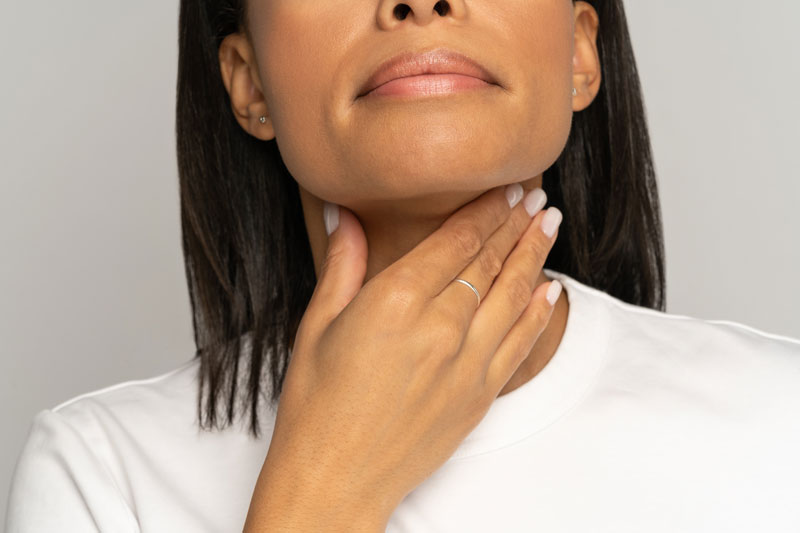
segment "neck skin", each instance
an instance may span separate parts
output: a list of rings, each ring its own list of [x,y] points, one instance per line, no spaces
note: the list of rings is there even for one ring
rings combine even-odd
[[[449,217],[411,216],[385,205],[380,211],[370,210],[354,210],[364,229],[368,244],[368,259],[365,283],[413,248],[436,230]],[[563,336],[569,310],[567,292],[562,290],[550,320],[526,358],[500,392],[498,397],[508,393],[526,383],[542,370],[554,354]],[[327,251],[327,236],[323,221],[323,202],[299,185],[305,221],[317,277]],[[525,191],[541,186],[542,174],[521,183]],[[549,278],[541,271],[534,286],[547,282]]]

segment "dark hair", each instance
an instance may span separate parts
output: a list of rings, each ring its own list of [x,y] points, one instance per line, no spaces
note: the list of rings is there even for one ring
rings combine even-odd
[[[262,396],[272,404],[279,396],[297,328],[317,281],[296,182],[283,164],[275,140],[261,141],[244,131],[234,118],[219,68],[218,49],[223,37],[247,28],[244,0],[182,0],[180,7],[176,126],[183,250],[192,309],[196,351],[200,366],[197,412],[201,428],[223,428],[249,413],[250,432],[259,436],[258,410]],[[543,187],[551,203],[566,213],[558,238],[544,265],[629,303],[665,311],[664,255],[661,216],[642,95],[622,0],[590,0],[600,16],[598,43],[603,79],[597,98],[587,109],[573,115],[570,134],[560,159],[543,174]],[[263,374],[269,377],[269,397],[265,395]]]

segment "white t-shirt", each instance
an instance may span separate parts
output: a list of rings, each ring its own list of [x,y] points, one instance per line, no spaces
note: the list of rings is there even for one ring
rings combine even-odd
[[[561,280],[570,303],[567,326],[557,352],[543,370],[524,385],[496,399],[486,415],[446,463],[407,496],[391,516],[387,533],[468,532],[800,532],[800,341],[731,322],[696,319],[630,305],[557,272],[546,269],[547,276]],[[173,371],[151,379],[123,383],[77,397],[36,415],[13,477],[7,519],[7,532],[241,532],[273,428],[269,423],[260,441],[250,437],[244,424],[214,434],[196,429],[197,361],[192,359]],[[267,420],[275,417],[265,408]]]

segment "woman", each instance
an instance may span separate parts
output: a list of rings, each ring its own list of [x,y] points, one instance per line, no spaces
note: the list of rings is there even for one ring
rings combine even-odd
[[[620,0],[531,0],[296,1],[182,0],[177,125],[185,260],[194,314],[197,357],[168,374],[89,393],[38,414],[15,472],[9,510],[9,531],[640,531],[797,530],[800,469],[799,391],[800,341],[729,323],[664,313],[664,262],[658,198],[637,74]]]

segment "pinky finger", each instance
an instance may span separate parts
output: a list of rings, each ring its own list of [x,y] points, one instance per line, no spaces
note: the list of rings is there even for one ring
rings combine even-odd
[[[490,361],[485,382],[495,398],[518,369],[521,364],[527,357],[551,318],[554,307],[562,289],[561,283],[556,279],[538,286],[533,292],[530,302],[505,337]]]

